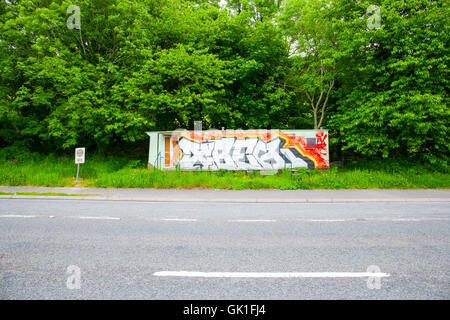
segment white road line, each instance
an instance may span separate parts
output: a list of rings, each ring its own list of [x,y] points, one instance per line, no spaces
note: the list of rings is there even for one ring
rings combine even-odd
[[[276,220],[268,219],[238,219],[234,220],[228,220],[228,222],[276,222]]]
[[[34,218],[37,216],[31,215],[0,215],[0,218]]]
[[[303,220],[299,220],[299,221],[316,222],[339,222],[354,221],[354,219],[305,219]]]
[[[396,218],[398,219],[393,219],[390,221],[401,221],[399,222],[406,221],[414,222],[417,221],[446,221],[450,220],[450,219],[442,218]]]
[[[429,221],[449,221],[450,219],[450,218],[344,218],[342,219],[296,219],[293,221],[304,222],[408,222]]]
[[[196,219],[190,219],[174,218],[163,218],[159,219],[154,219],[154,221],[171,221],[188,222],[195,222],[198,220]]]
[[[104,217],[86,216],[71,216],[67,218],[83,219],[100,220],[120,220],[120,218],[116,217]]]
[[[389,277],[390,274],[378,272],[379,273],[371,272],[282,272],[278,273],[258,272],[202,272],[180,271],[161,271],[153,273],[153,276],[164,277],[191,277],[214,278],[351,278],[374,277]]]

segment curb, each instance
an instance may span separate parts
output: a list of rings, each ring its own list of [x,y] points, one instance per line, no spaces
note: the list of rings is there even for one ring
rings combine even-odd
[[[80,200],[103,201],[123,201],[146,202],[193,202],[238,203],[362,203],[385,202],[450,202],[450,198],[385,198],[339,199],[328,198],[318,199],[218,199],[172,198],[121,198],[117,197],[87,196],[28,196],[0,195],[0,199],[8,199],[59,200]]]

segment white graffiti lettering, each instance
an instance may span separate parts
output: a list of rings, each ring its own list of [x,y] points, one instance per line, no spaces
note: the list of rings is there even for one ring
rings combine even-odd
[[[189,139],[185,137],[179,137],[178,144],[181,154],[178,164],[181,169],[190,170],[217,170],[221,169],[230,170],[275,170],[298,167],[311,168],[312,161],[303,156],[294,149],[288,148],[281,148],[286,142],[278,137],[267,142],[259,138],[252,138],[238,139],[234,137],[223,137],[219,139],[213,139],[200,143]]]

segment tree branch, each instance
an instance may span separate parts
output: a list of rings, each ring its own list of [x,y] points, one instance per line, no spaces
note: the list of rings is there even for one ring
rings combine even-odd
[[[334,80],[335,79],[331,80],[327,93],[326,98],[322,107],[321,114],[320,122],[319,123],[318,127],[319,129],[322,125],[322,124],[324,117],[324,113],[329,97],[331,91],[334,86]]]

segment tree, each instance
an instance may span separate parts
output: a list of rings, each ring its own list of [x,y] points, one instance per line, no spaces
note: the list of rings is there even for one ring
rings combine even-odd
[[[25,0],[7,5],[2,0],[0,8],[0,101],[1,145],[8,145],[23,140],[31,148],[42,148],[50,150],[71,148],[80,144],[103,151],[120,142],[124,145],[146,139],[145,131],[159,129],[169,130],[181,125],[187,126],[192,117],[202,116],[217,122],[217,118],[226,113],[226,106],[218,100],[223,93],[223,86],[227,83],[225,77],[225,63],[207,51],[214,41],[217,26],[215,22],[219,15],[219,7],[206,3],[199,5],[189,1],[175,0],[168,1],[150,0],[135,1],[131,0],[86,0],[78,2],[81,12],[81,29],[70,29],[66,27],[68,0],[43,1],[37,6],[35,1]]]
[[[333,17],[334,7],[329,1],[323,0],[312,1],[304,0],[290,0],[286,2],[278,21],[281,29],[291,45],[291,64],[286,81],[283,85],[305,95],[312,109],[314,121],[314,129],[322,128],[326,108],[332,91],[335,86],[336,76],[336,59],[339,54],[339,25],[336,21],[336,17]]]
[[[348,17],[346,22],[349,26],[342,35],[346,40],[348,49],[341,59],[340,65],[346,64],[347,70],[339,80],[340,87],[337,92],[336,108],[330,120],[330,126],[338,137],[344,148],[366,157],[406,157],[447,167],[449,151],[448,129],[450,114],[448,106],[449,52],[449,26],[446,22],[449,11],[447,1],[412,0],[407,2],[398,0],[378,1],[381,15],[381,25],[379,29],[368,29],[366,22],[367,18],[366,9],[373,1],[363,1],[358,3],[344,4]]]
[[[254,21],[260,21],[262,22],[272,18],[280,9],[284,0],[227,0],[227,7],[233,11],[239,14],[243,12],[250,13]]]

